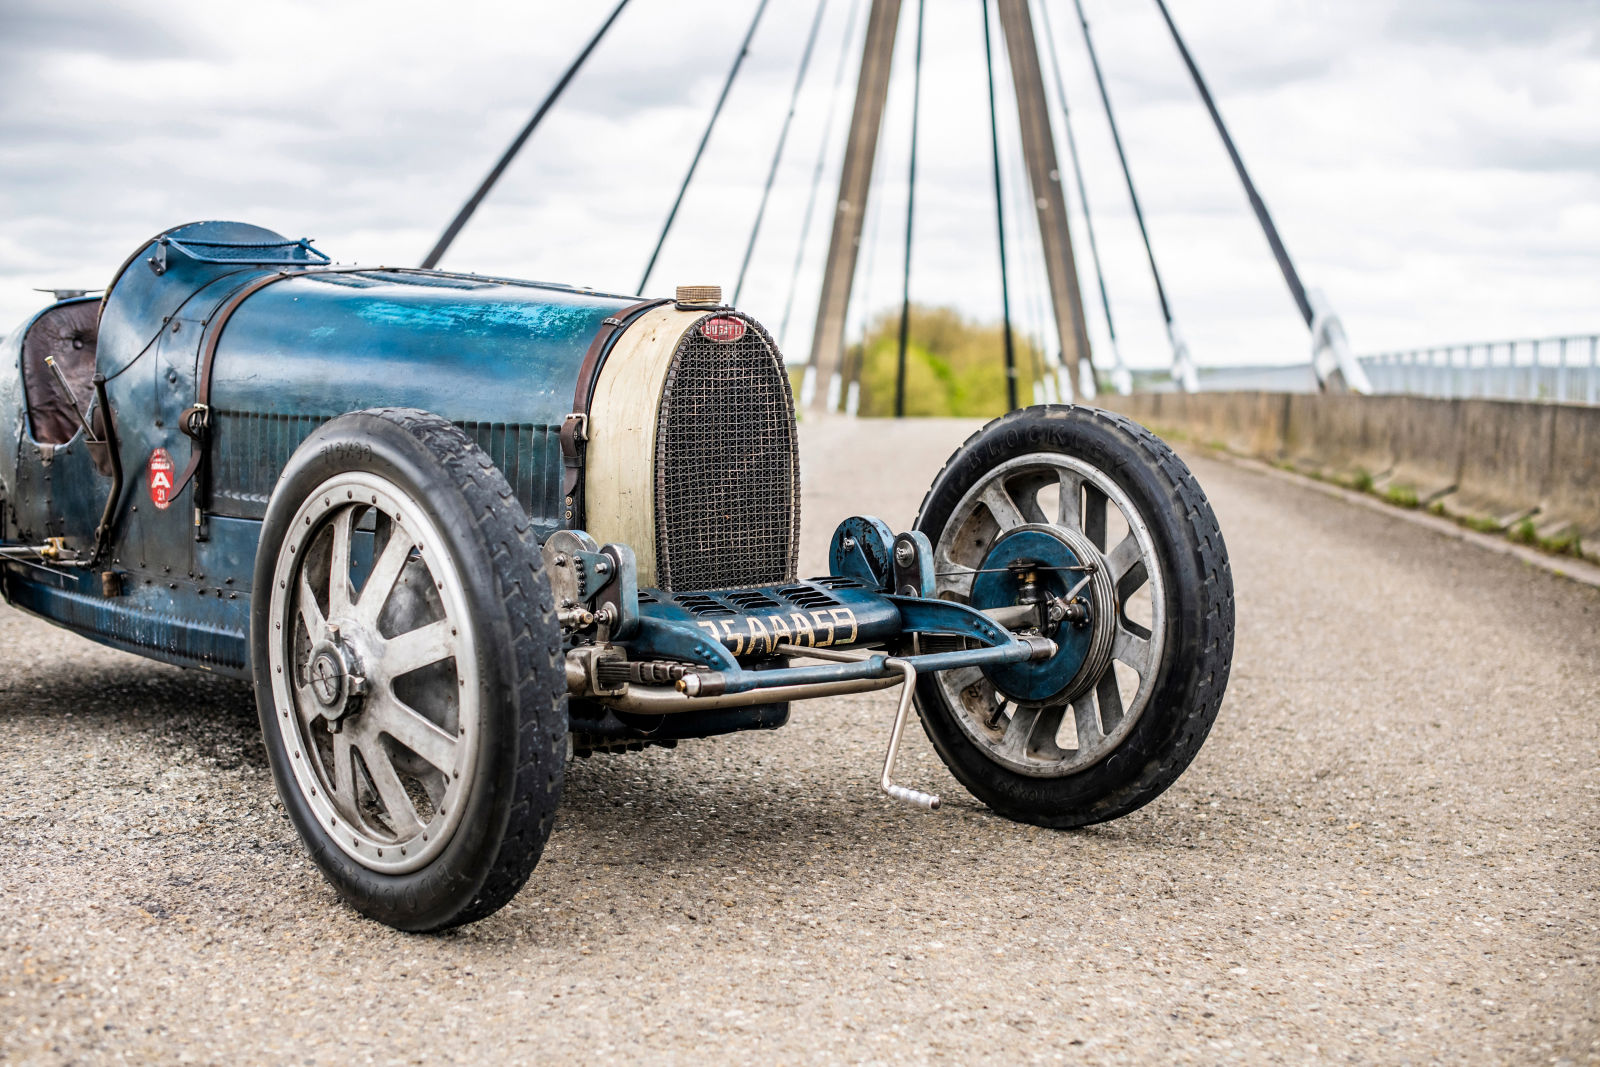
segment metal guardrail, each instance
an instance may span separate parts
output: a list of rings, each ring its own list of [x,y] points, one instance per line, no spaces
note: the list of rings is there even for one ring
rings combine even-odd
[[[1514,399],[1600,405],[1600,333],[1533,339],[1470,343],[1403,350],[1358,357],[1375,393],[1452,398]],[[1201,392],[1233,391],[1316,392],[1317,383],[1309,363],[1282,365],[1199,366],[1198,383]],[[1169,392],[1178,389],[1167,372],[1134,371],[1134,392]]]
[[[1452,398],[1465,397],[1537,400],[1594,404],[1600,403],[1600,335],[1589,334],[1420,348],[1359,357],[1375,392]]]

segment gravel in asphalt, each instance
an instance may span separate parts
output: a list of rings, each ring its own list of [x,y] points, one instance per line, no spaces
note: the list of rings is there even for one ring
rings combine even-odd
[[[439,937],[401,935],[346,910],[307,859],[276,801],[247,687],[115,653],[0,607],[0,1060],[28,1063],[140,1061],[317,1063],[572,1062],[1600,1063],[1600,591],[1254,472],[1191,455],[1223,524],[1238,589],[1238,641],[1231,687],[1214,732],[1190,770],[1158,801],[1114,823],[1063,833],[1014,824],[986,812],[946,773],[922,735],[910,735],[900,780],[944,794],[944,810],[921,815],[874,792],[894,699],[890,692],[799,705],[787,729],[573,762],[555,836],[527,888],[490,920]],[[832,525],[859,510],[906,528],[929,481],[972,422],[835,423],[804,427],[806,568],[817,572]]]

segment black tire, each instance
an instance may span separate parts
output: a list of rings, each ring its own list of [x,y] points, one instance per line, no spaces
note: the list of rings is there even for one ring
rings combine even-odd
[[[1148,689],[1140,689],[1145,702],[1118,742],[1108,730],[1102,738],[1107,750],[1086,766],[1053,777],[1019,772],[987,745],[936,677],[919,679],[917,704],[927,735],[954,776],[977,798],[1005,817],[1053,828],[1081,826],[1119,817],[1151,801],[1175,781],[1197,754],[1219,711],[1229,674],[1234,637],[1234,592],[1225,545],[1213,510],[1187,466],[1157,436],[1123,416],[1085,406],[1039,406],[1016,411],[993,421],[967,440],[938,474],[919,511],[916,525],[936,546],[959,505],[973,515],[967,494],[1004,471],[1025,470],[1032,461],[1082,464],[1101,472],[1143,518],[1162,580],[1148,583],[1150,601],[1163,585],[1164,635],[1150,656]],[[1121,587],[1115,596],[1120,619],[1125,609]]]
[[[535,531],[499,470],[461,431],[440,417],[412,409],[381,409],[348,414],[323,425],[299,447],[279,479],[265,517],[255,570],[251,644],[257,701],[273,775],[285,809],[311,856],[342,897],[364,915],[404,931],[437,931],[485,918],[509,901],[529,878],[550,833],[564,780],[567,700],[559,629]],[[349,615],[370,619],[365,667],[353,623],[335,627],[335,579],[323,579],[313,559],[324,547],[366,536],[358,521],[374,525],[367,578],[351,578],[340,602]],[[314,667],[302,653],[317,611],[325,611],[337,669],[331,672],[346,716],[335,726],[326,707],[303,719]],[[394,651],[412,632],[385,634],[397,614],[423,620],[414,633],[438,633],[450,657],[410,669]],[[415,704],[434,727],[414,749],[394,739],[419,729],[412,718],[391,735],[382,724]],[[383,595],[366,600],[390,548],[404,542]],[[377,488],[367,510],[358,496],[366,482],[394,489],[381,507]],[[378,779],[405,786],[404,800],[391,805]],[[385,512],[391,501],[409,500],[421,517]],[[381,746],[385,774],[373,774],[374,758],[362,744]],[[391,659],[394,670],[412,670],[385,683]],[[382,831],[395,834],[386,856]],[[331,548],[325,573],[334,575]]]

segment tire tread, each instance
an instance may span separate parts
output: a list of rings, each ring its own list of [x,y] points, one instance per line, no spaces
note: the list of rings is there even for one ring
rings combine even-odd
[[[506,608],[506,617],[519,625],[513,639],[511,683],[518,719],[514,798],[497,855],[477,893],[452,919],[432,929],[438,930],[471,923],[497,911],[524,886],[538,862],[553,825],[564,768],[548,766],[562,759],[566,716],[543,711],[566,704],[566,688],[559,634],[548,584],[540,579],[542,560],[537,535],[506,480],[490,458],[456,426],[440,416],[414,409],[382,408],[367,412],[405,429],[438,460],[474,511],[479,534],[490,547],[496,587]],[[534,620],[551,620],[548,624],[535,631]]]

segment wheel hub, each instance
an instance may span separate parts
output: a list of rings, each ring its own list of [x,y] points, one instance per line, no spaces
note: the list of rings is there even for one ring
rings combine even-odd
[[[360,659],[337,625],[329,625],[323,639],[311,650],[306,669],[306,681],[316,704],[316,710],[328,723],[331,731],[338,732],[346,720],[360,712],[367,689],[367,685]]]
[[[1116,609],[1115,592],[1104,555],[1081,532],[1041,522],[1017,527],[995,542],[974,580],[971,604],[980,610],[1032,602],[1041,606],[1041,628],[1057,642],[1058,653],[1047,660],[985,668],[984,673],[1000,693],[1010,699],[1030,703],[1051,703],[1071,700],[1100,676],[1109,661]],[[1053,603],[1059,611],[1048,611]]]

